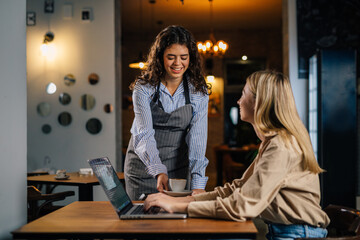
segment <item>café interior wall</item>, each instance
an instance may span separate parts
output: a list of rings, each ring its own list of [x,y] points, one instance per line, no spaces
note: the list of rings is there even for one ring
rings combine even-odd
[[[39,169],[54,170],[65,169],[69,172],[77,171],[81,168],[89,167],[86,160],[92,158],[107,156],[114,165],[116,161],[115,144],[115,112],[107,113],[103,110],[106,103],[115,106],[115,53],[114,0],[58,0],[54,1],[54,13],[44,13],[44,1],[27,0],[27,10],[36,14],[36,26],[27,26],[27,33],[28,121],[28,161],[27,168],[29,172]],[[40,54],[40,46],[44,39],[44,34],[50,30],[55,36],[53,42],[57,51],[54,59],[48,59]],[[102,124],[102,130],[97,134],[91,134],[85,129],[86,121],[91,118],[98,118]],[[95,107],[87,112],[80,107],[80,99],[83,94],[91,94],[95,99]],[[38,103],[47,102],[51,105],[50,115],[45,117],[39,115],[37,111]],[[58,116],[63,111],[69,112],[72,116],[72,123],[67,126],[59,125]],[[62,93],[68,93],[71,97],[71,102],[67,105],[60,104],[58,96]],[[81,20],[81,13],[82,9],[90,9],[92,16],[90,21],[86,22]],[[76,81],[71,87],[64,84],[64,77],[68,74],[74,74]],[[57,91],[52,95],[45,93],[46,85],[51,82],[56,83]],[[95,85],[90,85],[87,78],[92,72],[99,75],[99,82]],[[72,15],[70,19],[64,19],[62,10],[65,5],[72,7]],[[51,132],[46,134],[41,131],[44,124],[50,124]],[[103,194],[100,188],[96,188],[95,192],[99,191]]]
[[[12,239],[10,232],[25,224],[27,211],[26,204],[26,146],[27,142],[26,135],[26,51],[26,32],[25,21],[26,1],[0,1],[0,70],[1,74],[0,79],[0,109],[1,115],[0,134],[0,161],[2,165],[0,169],[0,240]]]

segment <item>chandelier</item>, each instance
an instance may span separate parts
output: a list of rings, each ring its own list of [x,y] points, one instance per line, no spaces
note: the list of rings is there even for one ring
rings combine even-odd
[[[198,51],[202,54],[204,55],[213,56],[223,56],[227,50],[228,48],[228,44],[224,41],[222,40],[216,41],[213,31],[213,5],[212,7],[213,0],[209,0],[210,6],[210,20],[211,28],[210,35],[210,39],[205,41],[206,42],[197,42]]]

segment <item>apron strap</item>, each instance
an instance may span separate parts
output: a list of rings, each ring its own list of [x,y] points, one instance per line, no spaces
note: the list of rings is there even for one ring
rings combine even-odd
[[[159,81],[156,91],[152,100],[154,103],[158,102],[159,107],[164,110],[164,109],[161,102],[159,98],[159,92],[161,81]]]
[[[183,81],[184,88],[184,92],[186,101],[186,104],[190,104],[191,102],[190,103],[189,91],[188,84],[188,80],[185,78]]]

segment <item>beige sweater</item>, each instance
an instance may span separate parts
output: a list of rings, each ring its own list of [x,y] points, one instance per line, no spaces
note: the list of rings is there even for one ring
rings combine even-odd
[[[320,199],[320,187],[318,174],[314,174],[303,170],[300,149],[295,140],[291,148],[286,146],[280,136],[276,136],[263,143],[260,147],[260,152],[256,158],[246,171],[241,179],[234,180],[231,184],[227,183],[222,187],[217,187],[214,191],[201,194],[195,196],[196,201],[190,203],[188,207],[188,213],[190,217],[208,217],[241,221],[258,216],[267,222],[286,224],[306,224],[325,228],[329,223],[329,218],[319,205]]]

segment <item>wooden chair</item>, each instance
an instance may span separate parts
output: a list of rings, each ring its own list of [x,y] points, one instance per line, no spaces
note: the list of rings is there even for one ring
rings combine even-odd
[[[64,200],[66,197],[75,195],[75,191],[68,191],[56,193],[48,194],[42,194],[36,187],[32,186],[28,186],[27,188],[27,192],[28,214],[28,222],[32,221],[40,217],[58,209],[64,206],[57,206],[51,204],[56,201]],[[39,201],[41,201],[40,207],[39,205]]]
[[[224,182],[231,182],[235,179],[240,179],[247,168],[247,167],[248,166],[243,163],[234,161],[232,156],[229,154],[224,154],[223,157],[223,176]]]
[[[226,182],[231,182],[235,179],[241,178],[243,174],[248,167],[251,163],[256,155],[255,151],[259,148],[259,145],[252,144],[239,147],[230,147],[227,145],[218,145],[213,147],[216,159],[217,165],[218,177],[217,181],[217,185],[222,185]]]

